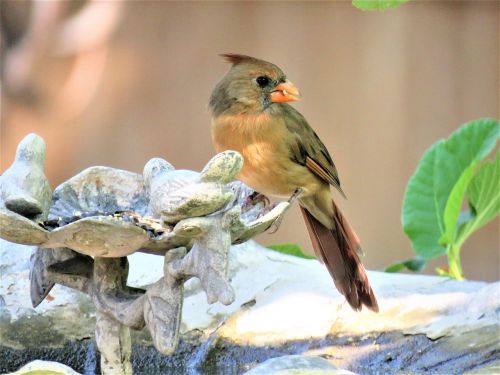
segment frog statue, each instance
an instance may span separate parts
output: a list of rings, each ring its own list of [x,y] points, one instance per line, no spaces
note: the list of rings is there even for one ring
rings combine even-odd
[[[243,164],[243,157],[235,151],[225,151],[214,156],[200,172],[176,169],[164,159],[152,158],[145,166],[142,174],[101,166],[90,167],[60,185],[52,192],[44,172],[45,144],[42,138],[31,133],[19,143],[14,163],[0,176],[0,237],[11,242],[37,247],[31,258],[30,278],[32,303],[34,307],[41,303],[55,283],[79,290],[89,295],[96,308],[95,338],[101,354],[101,369],[104,374],[132,374],[130,329],[148,328],[157,351],[167,355],[173,353],[178,345],[183,297],[183,283],[191,277],[198,277],[210,303],[220,302],[229,306],[234,300],[235,294],[227,278],[228,254],[231,244],[241,243],[267,230],[281,219],[291,202],[270,203],[267,199],[235,179]],[[128,265],[127,256],[135,252],[151,253],[163,258],[164,276],[146,290],[127,286]]]

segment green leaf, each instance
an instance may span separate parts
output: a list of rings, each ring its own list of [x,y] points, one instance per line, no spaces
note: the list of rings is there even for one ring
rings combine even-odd
[[[390,8],[396,7],[410,0],[353,0],[352,3],[356,8],[363,10],[384,10]]]
[[[438,175],[444,180],[459,176],[450,193],[445,205],[443,218],[445,231],[440,239],[441,244],[450,244],[454,242],[458,218],[466,190],[473,176],[476,167],[479,161],[489,154],[494,147],[500,134],[500,126],[498,121],[491,119],[484,119],[470,122],[462,127],[450,136],[440,151],[439,168],[452,172],[449,177],[444,174]],[[443,186],[447,186],[446,182],[439,185]]]
[[[403,205],[402,219],[404,231],[409,237],[418,256],[428,260],[446,254],[445,244],[453,243],[455,236],[460,209],[466,189],[471,180],[477,162],[483,158],[493,149],[500,134],[500,125],[498,121],[493,119],[480,119],[465,124],[456,131],[446,140],[440,140],[425,153],[415,173],[411,178],[406,189]]]
[[[403,270],[407,269],[414,272],[418,272],[422,271],[425,267],[426,265],[426,261],[421,258],[418,257],[411,259],[401,262],[393,264],[388,267],[384,270],[384,272],[393,273],[399,272]]]
[[[406,190],[403,203],[402,217],[403,229],[412,242],[412,245],[417,255],[425,259],[430,259],[444,254],[446,250],[439,244],[438,240],[443,231],[442,226],[442,222],[434,188],[434,179],[437,149],[445,142],[441,140],[425,152],[415,174],[411,177]]]
[[[475,214],[473,219],[462,224],[459,228],[457,242],[461,245],[472,233],[492,220],[499,214],[500,210],[500,153],[497,152],[495,159],[487,161],[482,165],[471,181],[467,191],[468,199],[471,210]]]
[[[277,245],[272,245],[268,246],[269,249],[289,255],[307,259],[313,259],[315,258],[304,254],[300,246],[299,246],[295,244],[275,244]]]
[[[439,243],[442,245],[450,244],[454,241],[461,208],[465,193],[473,175],[477,162],[473,162],[470,166],[466,168],[453,188],[447,201],[444,210],[443,220],[444,222],[444,231],[439,239]]]

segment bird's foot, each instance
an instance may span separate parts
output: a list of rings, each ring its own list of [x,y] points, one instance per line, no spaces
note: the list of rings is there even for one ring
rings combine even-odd
[[[279,215],[276,219],[272,224],[268,233],[271,234],[273,234],[277,232],[283,220],[284,216],[285,215]]]
[[[244,211],[249,208],[260,203],[262,203],[264,208],[270,205],[270,201],[268,197],[261,193],[257,192],[254,191],[253,193],[248,196],[243,204],[242,209]]]
[[[271,227],[272,228],[269,232],[270,234],[274,234],[279,228],[283,220],[284,215],[280,215],[273,223]],[[290,205],[293,204],[302,193],[304,189],[302,188],[297,188],[290,197],[287,201]]]
[[[296,188],[293,193],[288,200],[289,205],[290,204],[293,204],[302,193],[305,190],[302,188]]]

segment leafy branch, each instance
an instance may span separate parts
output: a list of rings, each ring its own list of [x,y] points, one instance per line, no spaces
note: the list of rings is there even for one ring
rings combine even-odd
[[[414,260],[406,261],[392,265],[385,271],[396,272],[405,268],[412,269],[423,268],[428,260],[446,255],[448,259],[448,270],[437,269],[438,274],[458,279],[464,279],[460,256],[461,247],[471,234],[495,218],[500,211],[500,157],[498,153],[493,160],[482,162],[495,146],[500,135],[500,123],[493,119],[479,119],[465,124],[451,135],[448,139],[438,141],[426,151],[407,187],[403,203],[402,220],[404,230],[410,239],[417,256]],[[463,212],[461,210],[465,196],[467,196],[468,210]]]

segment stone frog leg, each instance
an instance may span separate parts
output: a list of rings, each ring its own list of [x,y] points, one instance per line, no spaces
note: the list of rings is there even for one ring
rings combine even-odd
[[[182,247],[167,252],[164,258],[164,277],[159,280],[148,289],[145,296],[143,305],[145,322],[153,340],[154,345],[159,352],[165,355],[172,354],[177,347],[179,340],[179,332],[181,319],[183,296],[183,286],[185,279],[176,274],[169,272],[169,266],[174,262],[182,258],[186,253],[186,248]]]
[[[210,305],[218,301],[226,305],[232,304],[235,297],[233,289],[227,279],[228,253],[231,243],[231,228],[235,222],[239,221],[240,207],[235,207],[223,213],[203,217],[184,219],[174,227],[174,231],[180,236],[188,237],[193,239],[193,246],[187,255],[181,259],[172,262],[168,269],[169,273],[185,279],[192,277],[198,277],[207,296],[207,301]]]
[[[97,311],[104,313],[122,324],[134,329],[142,329],[145,325],[142,308],[142,296],[138,297],[141,293],[135,290],[131,292],[126,284],[128,273],[128,261],[126,257],[120,258],[110,258],[96,257],[94,260],[94,267],[91,293],[90,294]]]
[[[88,288],[93,270],[93,261],[92,257],[80,254],[68,248],[46,249],[39,247],[32,253],[30,260],[30,294],[32,306],[36,307],[43,301],[55,284],[61,281],[65,281],[72,284],[77,289],[88,293]]]

